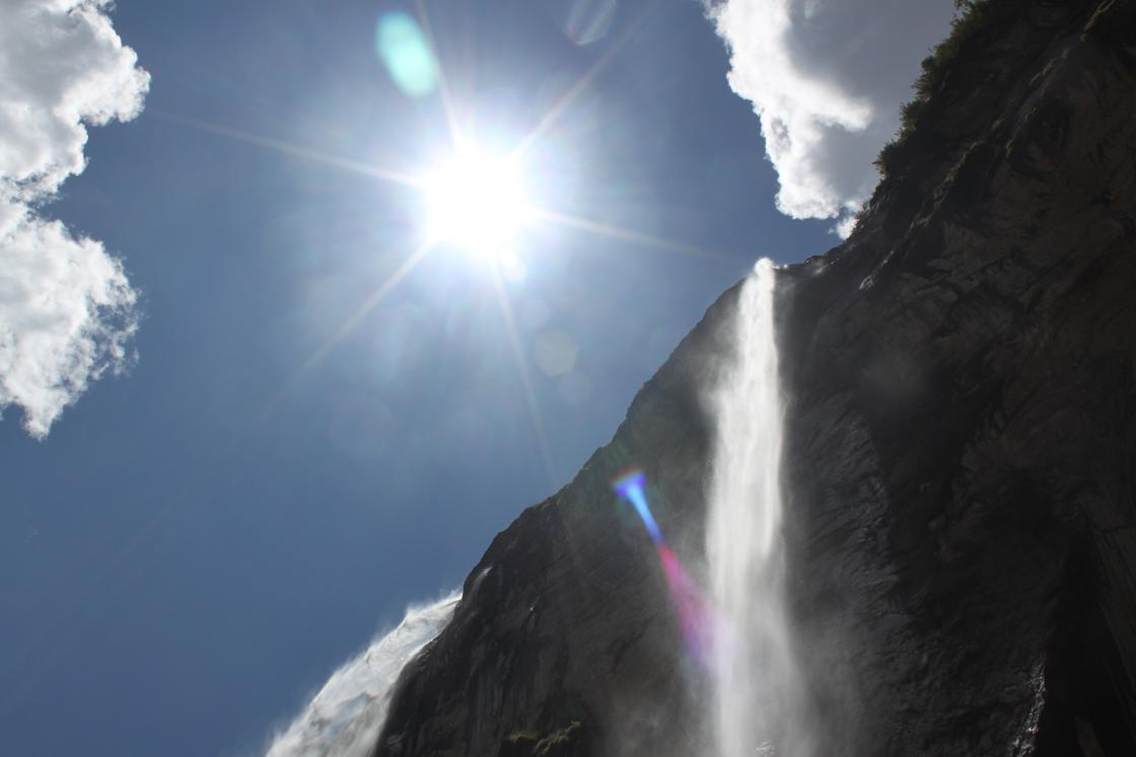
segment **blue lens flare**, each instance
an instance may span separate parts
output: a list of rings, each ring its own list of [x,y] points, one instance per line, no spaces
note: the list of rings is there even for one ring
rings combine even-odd
[[[412,97],[420,97],[431,94],[438,85],[438,64],[427,38],[413,17],[404,12],[389,12],[380,18],[376,32],[376,49],[392,80],[403,93]]]
[[[656,550],[676,613],[680,631],[688,652],[701,664],[709,666],[714,627],[709,607],[698,587],[673,551],[666,543],[649,507],[645,488],[646,484],[645,474],[640,470],[633,470],[615,479],[612,485],[615,491],[630,503],[640,517]]]
[[[664,543],[661,531],[649,508],[645,492],[645,474],[641,471],[635,470],[617,479],[613,484],[616,492],[628,500],[632,505],[642,520],[653,543],[659,545]]]

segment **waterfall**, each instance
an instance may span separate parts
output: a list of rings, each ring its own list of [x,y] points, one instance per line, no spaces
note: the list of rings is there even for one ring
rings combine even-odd
[[[732,337],[734,351],[721,373],[711,401],[717,428],[708,505],[707,554],[712,595],[718,612],[720,629],[713,653],[714,690],[711,719],[719,757],[752,757],[758,754],[797,757],[808,753],[799,720],[800,685],[786,630],[780,476],[783,424],[774,323],[774,267],[770,260],[762,258],[740,288]]]
[[[338,669],[285,731],[277,734],[268,749],[266,757],[365,757],[371,753],[384,723],[394,686],[403,668],[422,648],[439,634],[451,617],[460,595],[453,593],[430,605],[409,607],[403,620],[398,626],[374,642],[367,650]]]

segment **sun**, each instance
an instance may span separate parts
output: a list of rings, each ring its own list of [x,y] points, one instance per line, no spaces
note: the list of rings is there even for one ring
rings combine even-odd
[[[509,155],[496,155],[481,149],[467,147],[454,154],[426,176],[424,187],[427,210],[427,234],[434,243],[443,243],[462,248],[483,259],[495,261],[510,253],[516,235],[532,216],[526,189],[519,163]]]

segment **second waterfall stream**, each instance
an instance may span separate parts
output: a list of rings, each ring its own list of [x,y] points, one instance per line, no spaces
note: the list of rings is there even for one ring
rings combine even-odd
[[[713,654],[714,694],[708,715],[718,757],[753,757],[757,755],[804,757],[810,753],[801,717],[802,689],[788,634],[785,604],[785,559],[782,532],[783,505],[780,478],[783,431],[783,412],[774,316],[775,268],[770,260],[762,258],[740,288],[731,338],[732,351],[726,356],[710,401],[717,428],[708,503],[707,552],[711,593],[718,613],[719,631]]]

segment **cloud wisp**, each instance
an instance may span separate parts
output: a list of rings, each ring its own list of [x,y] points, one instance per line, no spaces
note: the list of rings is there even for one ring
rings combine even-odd
[[[427,644],[436,637],[450,620],[460,596],[455,592],[430,605],[408,608],[404,619],[396,628],[379,638],[363,653],[349,661],[337,670],[286,730],[276,735],[268,749],[266,757],[367,757],[373,750],[386,716],[395,683],[406,664]]]
[[[954,0],[915,2],[908,0],[710,0],[707,5],[709,18],[730,52],[730,88],[752,104],[760,122],[768,156],[778,175],[780,187],[776,199],[778,210],[794,218],[834,219],[836,232],[845,237],[851,230],[855,213],[871,193],[877,178],[872,161],[898,130],[900,105],[909,99],[920,62],[947,33],[954,10]]]
[[[137,326],[135,293],[119,260],[111,256],[100,242],[71,233],[62,222],[45,217],[44,208],[67,178],[84,171],[87,126],[132,119],[140,113],[150,76],[138,66],[135,51],[123,45],[108,16],[110,0],[6,0],[0,4],[0,411],[15,405],[23,410],[24,426],[33,437],[43,438],[63,411],[103,374],[122,370],[130,360],[130,342]]]

